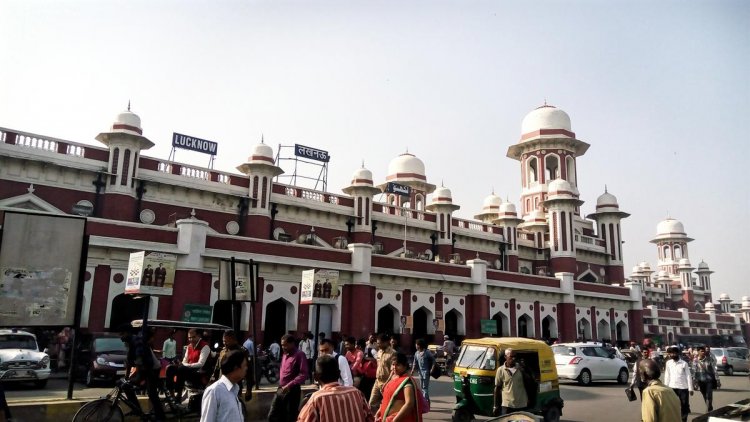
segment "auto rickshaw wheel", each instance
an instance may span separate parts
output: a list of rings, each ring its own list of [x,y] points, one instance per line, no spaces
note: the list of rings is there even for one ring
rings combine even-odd
[[[544,413],[544,422],[559,422],[561,417],[561,409],[557,406],[550,406]]]
[[[474,416],[468,409],[464,408],[460,408],[453,411],[451,422],[470,422],[474,420]]]

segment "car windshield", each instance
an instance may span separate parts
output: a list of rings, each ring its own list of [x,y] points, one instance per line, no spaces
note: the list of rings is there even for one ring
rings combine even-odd
[[[97,352],[102,353],[110,352],[109,353],[115,352],[126,353],[126,347],[120,338],[99,338],[94,340],[94,346]]]
[[[711,349],[711,353],[715,355],[716,356],[720,357],[724,354],[722,349]]]
[[[562,345],[552,346],[553,354],[558,355],[575,356],[576,354],[576,348],[574,347],[566,346]]]
[[[495,370],[496,366],[495,349],[490,347],[467,345],[463,349],[456,366],[460,367],[490,370]]]
[[[38,350],[37,344],[34,337],[27,335],[13,334],[8,335],[0,335],[0,349],[19,349]]]

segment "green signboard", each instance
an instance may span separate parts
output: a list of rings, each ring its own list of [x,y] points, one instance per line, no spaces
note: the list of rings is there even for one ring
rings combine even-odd
[[[212,314],[212,306],[208,305],[196,304],[184,304],[184,310],[182,316],[182,321],[188,322],[203,323],[210,323]]]
[[[484,320],[481,320],[481,333],[485,334],[496,335],[497,333],[497,321],[492,319],[486,320],[482,319]]]

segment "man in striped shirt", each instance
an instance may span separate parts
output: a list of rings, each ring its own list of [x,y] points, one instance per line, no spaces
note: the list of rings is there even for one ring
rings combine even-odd
[[[356,387],[343,386],[338,383],[340,372],[337,360],[333,356],[323,355],[316,360],[315,378],[321,386],[309,399],[302,409],[297,422],[374,422],[374,417],[364,396]]]

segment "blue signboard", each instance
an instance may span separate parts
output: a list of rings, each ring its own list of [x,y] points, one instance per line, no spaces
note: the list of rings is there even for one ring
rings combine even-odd
[[[327,151],[312,148],[299,144],[295,144],[295,155],[299,157],[307,158],[318,161],[325,162],[329,162],[330,157]]]
[[[212,155],[216,155],[218,143],[177,133],[173,133],[173,139],[172,143],[173,147],[195,151]]]
[[[403,185],[391,182],[389,182],[386,187],[386,192],[408,197],[411,193],[411,188],[407,185]]]

